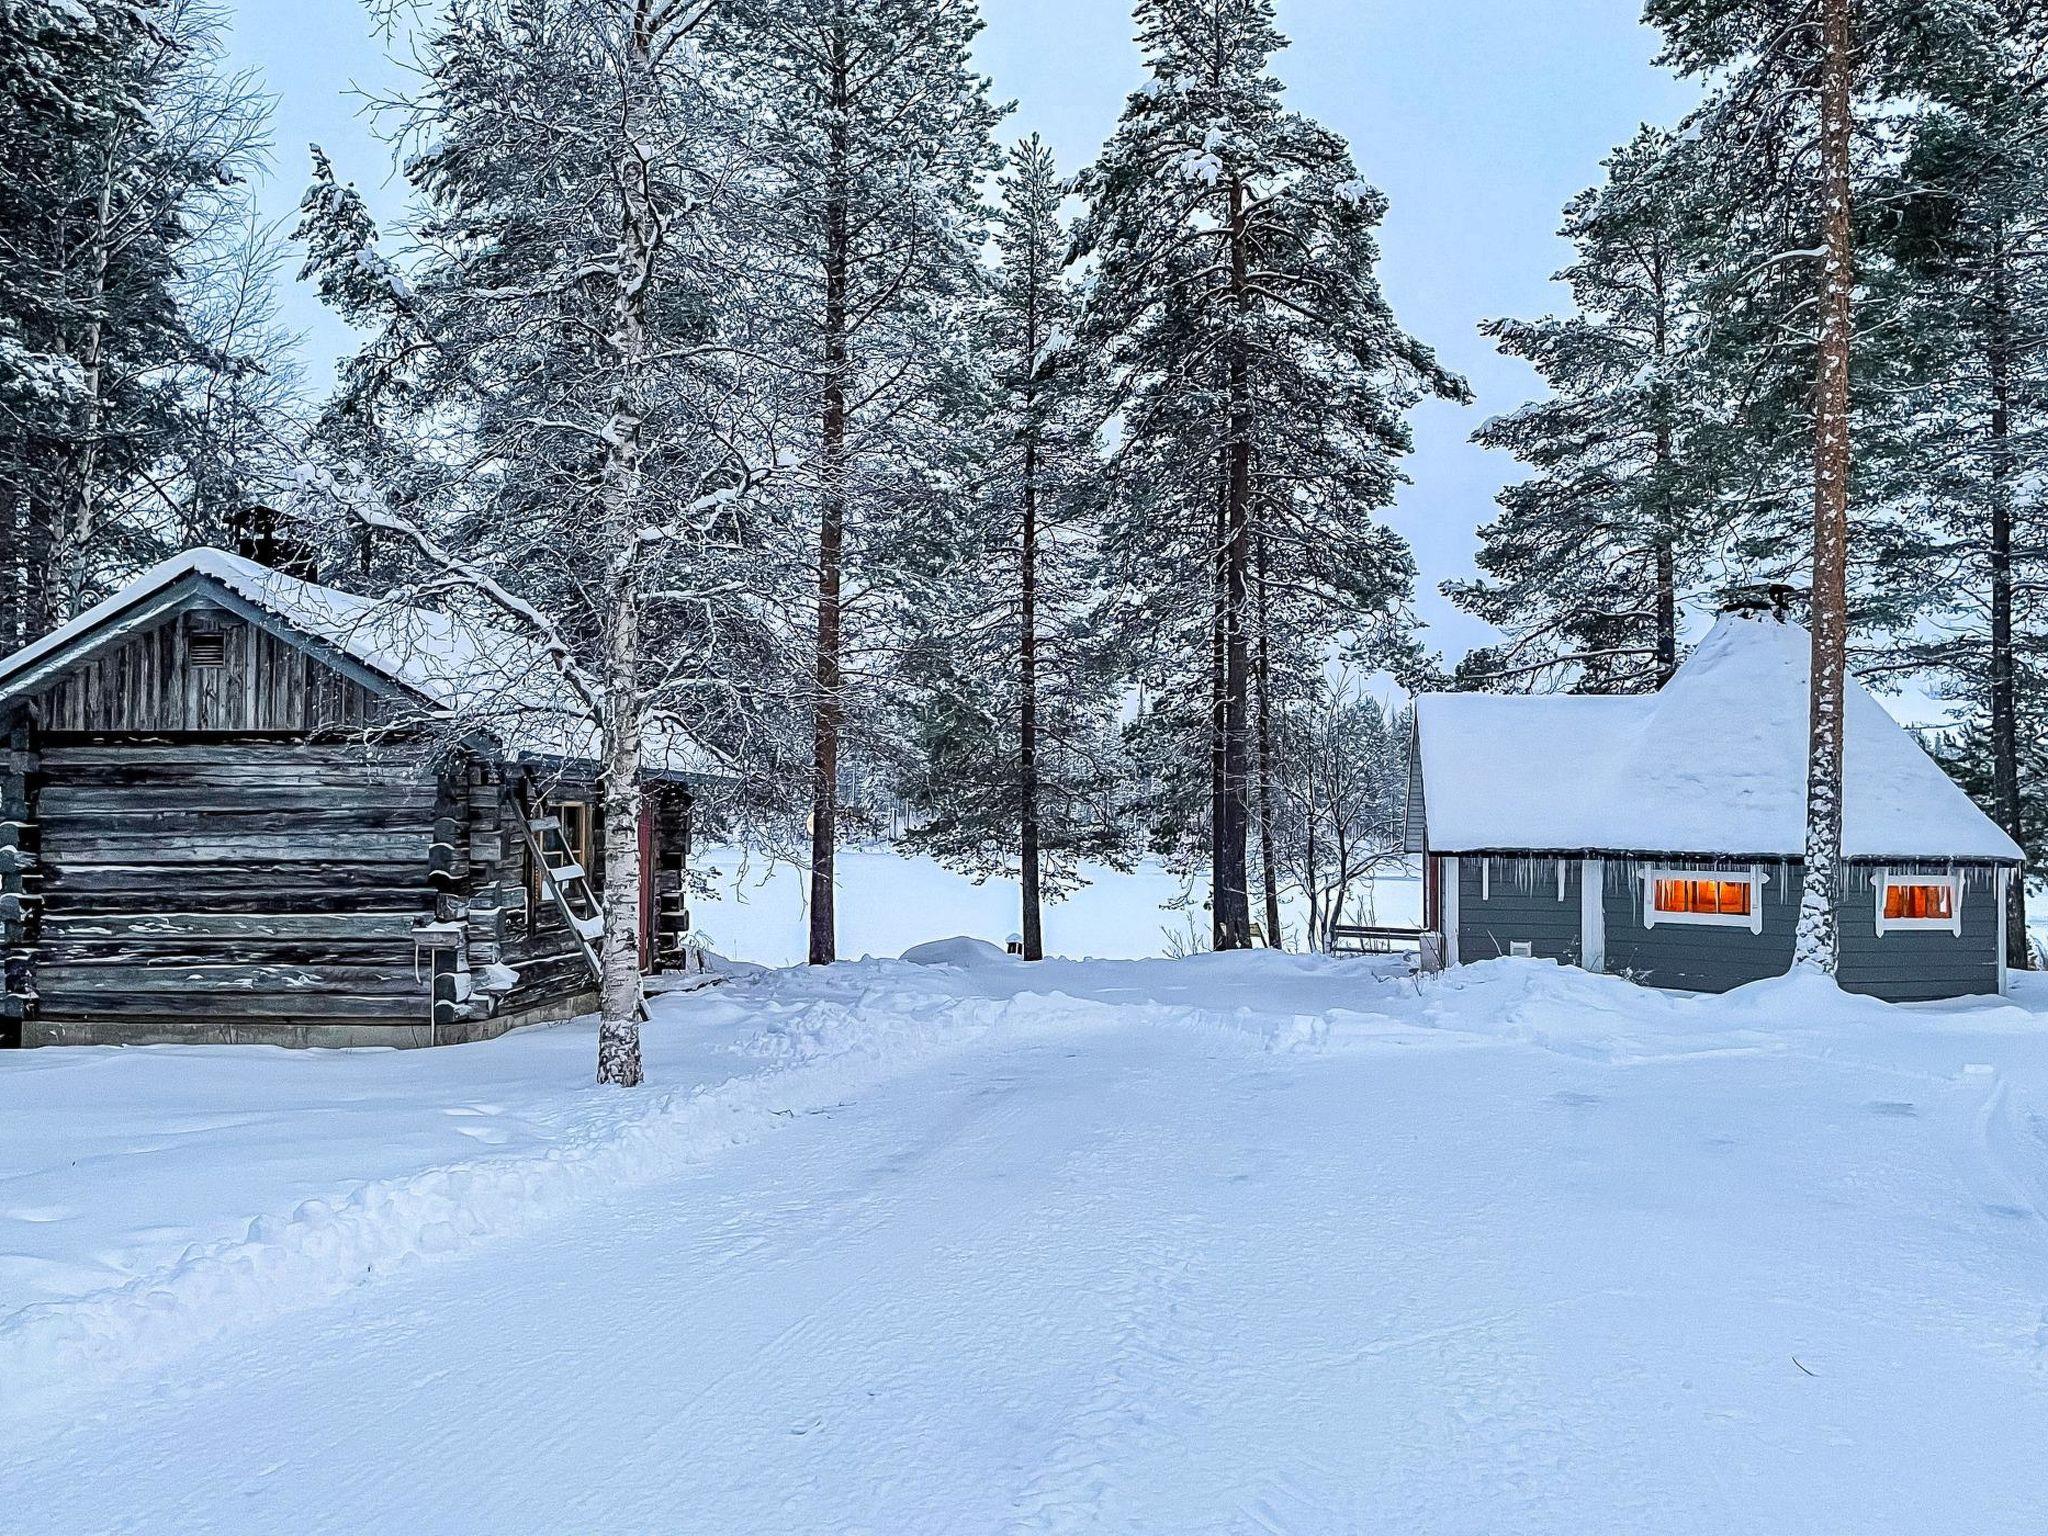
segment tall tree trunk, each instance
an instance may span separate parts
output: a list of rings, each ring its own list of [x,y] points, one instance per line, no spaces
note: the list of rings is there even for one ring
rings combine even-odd
[[[1245,191],[1234,174],[1230,184],[1230,285],[1232,309],[1228,364],[1228,432],[1223,567],[1224,669],[1220,814],[1212,835],[1212,898],[1214,947],[1219,950],[1240,949],[1249,945],[1250,913],[1248,881],[1249,794],[1248,739],[1249,658],[1247,641],[1252,434],[1248,322],[1250,281]]]
[[[610,349],[617,382],[605,436],[602,496],[611,566],[603,709],[604,885],[598,1080],[605,1084],[636,1088],[644,1079],[639,1022],[643,1006],[639,946],[642,869],[640,838],[642,758],[639,629],[643,454],[642,374],[648,355],[647,323],[662,232],[644,147],[634,129],[655,89],[645,30],[635,25],[624,87],[624,140],[616,160],[622,211]]]
[[[1653,346],[1659,377],[1653,395],[1657,497],[1656,526],[1654,535],[1657,681],[1660,688],[1669,683],[1677,668],[1677,611],[1675,565],[1676,508],[1672,504],[1674,444],[1670,385],[1664,373],[1668,364],[1668,329],[1662,257],[1655,262],[1653,279],[1658,289]]]
[[[1214,853],[1224,821],[1227,621],[1227,586],[1226,563],[1229,472],[1227,454],[1218,458],[1211,554],[1211,635],[1209,719],[1210,769],[1210,797],[1209,834],[1211,844],[1213,877]],[[1212,877],[1212,947],[1216,947],[1217,899]]]
[[[827,966],[836,960],[836,849],[839,764],[844,711],[842,590],[846,509],[850,248],[847,120],[849,80],[845,11],[840,0],[831,32],[829,154],[825,223],[824,393],[821,444],[822,493],[818,569],[811,839],[810,964]]]
[[[1039,344],[1038,273],[1029,273],[1025,346],[1023,515],[1020,560],[1021,601],[1019,782],[1021,919],[1022,955],[1028,962],[1043,959],[1038,743],[1038,498],[1039,432],[1036,410],[1036,366]]]
[[[1281,948],[1282,940],[1273,815],[1274,753],[1271,713],[1271,651],[1265,532],[1262,525],[1257,534],[1257,589],[1256,732],[1258,790],[1257,810],[1267,945]]]
[[[99,461],[104,427],[106,300],[111,257],[112,192],[124,135],[117,131],[108,145],[96,198],[94,222],[86,257],[88,270],[83,306],[86,318],[78,355],[82,404],[71,456],[71,471],[51,542],[52,595],[47,599],[54,622],[61,625],[85,609],[90,588],[90,556],[99,536]]]
[[[1823,56],[1821,99],[1821,194],[1826,250],[1821,282],[1821,325],[1816,390],[1816,458],[1813,569],[1811,725],[1803,886],[1794,964],[1833,975],[1837,965],[1836,885],[1842,850],[1847,619],[1846,584],[1851,457],[1849,408],[1853,313],[1852,146],[1853,0],[1822,0]]]
[[[1994,812],[2002,828],[2024,848],[2025,832],[2019,768],[2018,704],[2013,635],[2013,513],[2016,467],[2011,435],[2013,321],[2008,253],[2002,227],[1995,240],[1987,349],[1993,404],[1990,425],[1991,496],[1989,709],[1993,771]],[[2026,969],[2032,961],[2027,929],[2025,879],[2022,871],[2009,882],[2006,921],[2007,961],[2012,968]]]

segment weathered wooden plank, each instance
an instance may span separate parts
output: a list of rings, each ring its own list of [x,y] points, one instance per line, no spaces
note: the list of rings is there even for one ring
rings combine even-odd
[[[434,844],[430,833],[341,828],[297,832],[221,829],[168,837],[155,832],[103,831],[83,823],[54,821],[44,823],[43,854],[52,865],[69,870],[91,865],[136,865],[146,862],[158,866],[231,863],[291,864],[424,862]]]
[[[364,834],[406,834],[428,837],[427,825],[419,808],[401,805],[336,803],[294,806],[253,806],[239,802],[233,804],[172,809],[129,808],[82,813],[66,808],[46,808],[46,825],[55,829],[59,842],[74,847],[97,836],[168,841],[190,838],[307,837],[337,839]]]
[[[431,998],[423,984],[416,994],[359,995],[298,993],[286,996],[264,993],[196,993],[104,994],[43,991],[36,1008],[43,1020],[67,1020],[177,1018],[198,1022],[226,1018],[248,1018],[284,1025],[298,1019],[387,1021],[427,1021]]]
[[[37,973],[38,989],[45,997],[180,994],[275,996],[281,1011],[290,1011],[300,997],[338,994],[356,996],[403,994],[424,997],[429,989],[423,976],[410,967],[350,965],[269,966],[222,963],[167,966],[77,964],[40,966]]]
[[[327,910],[304,901],[327,891],[351,891],[358,906],[393,908],[430,893],[422,860],[417,870],[411,862],[342,863],[330,861],[307,864],[252,862],[227,866],[200,864],[69,865],[51,860],[44,868],[46,891],[54,897],[122,892],[144,894],[151,902],[136,902],[117,910],[132,910],[147,904],[184,908],[186,892],[243,891],[243,906],[256,911],[273,904],[282,910]],[[403,899],[371,900],[376,893]]]
[[[421,914],[414,911],[351,911],[335,913],[183,912],[152,912],[93,915],[53,912],[44,918],[41,931],[46,941],[124,940],[166,942],[264,940],[283,942],[293,940],[341,943],[384,941],[409,944],[412,929]]]
[[[45,931],[36,950],[41,964],[48,966],[135,966],[153,970],[232,964],[265,967],[369,966],[395,970],[412,968],[416,960],[416,947],[408,941],[263,940],[254,938],[183,940],[108,939],[88,936],[81,939],[53,938]]]
[[[410,911],[430,916],[434,893],[419,886],[336,885],[313,889],[298,885],[252,885],[245,879],[226,879],[209,883],[195,877],[188,879],[175,891],[175,905],[180,912],[228,915],[258,915],[276,910],[305,914],[344,914],[363,911]],[[85,890],[52,883],[47,888],[44,915],[95,921],[111,914],[133,913],[166,906],[171,900],[160,886],[146,885],[131,889]]]
[[[208,812],[226,815],[290,814],[301,815],[407,814],[425,828],[432,822],[436,800],[430,787],[406,783],[360,783],[339,788],[316,786],[238,786],[229,793],[204,785],[93,786],[62,782],[45,785],[40,803],[49,817],[145,816],[156,813]]]

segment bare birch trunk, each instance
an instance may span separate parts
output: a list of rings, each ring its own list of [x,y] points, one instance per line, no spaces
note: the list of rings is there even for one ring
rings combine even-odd
[[[639,591],[643,426],[640,392],[648,350],[647,322],[662,231],[643,148],[636,142],[637,106],[654,93],[650,47],[641,7],[636,5],[629,41],[623,140],[617,158],[621,219],[610,350],[617,375],[611,414],[606,425],[601,497],[612,568],[602,715],[605,884],[602,897],[601,1011],[597,1076],[601,1084],[637,1088],[644,1080],[640,1033],[643,1003],[639,949],[639,918],[643,877],[639,831],[642,795]]]
[[[1853,45],[1850,0],[1822,0],[1824,47],[1821,100],[1821,188],[1826,238],[1821,290],[1822,325],[1818,356],[1812,622],[1811,729],[1803,886],[1794,965],[1832,975],[1837,965],[1836,883],[1842,853],[1847,612],[1846,580],[1851,459],[1850,417],[1853,261],[1851,154]]]

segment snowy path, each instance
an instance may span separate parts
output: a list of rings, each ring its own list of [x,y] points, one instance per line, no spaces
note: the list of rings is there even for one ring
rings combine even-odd
[[[0,1527],[35,1531],[802,1532],[2034,1532],[2042,1527],[2037,1451],[2048,1431],[2048,1155],[2034,1045],[1898,1015],[1903,1044],[1877,1052],[1809,1038],[1759,1045],[1743,1031],[1670,1053],[1503,1039],[1451,1028],[1383,1028],[1354,1049],[1274,1053],[1253,1034],[1080,1005],[1047,1010],[668,1177],[582,1203],[514,1239],[359,1286],[339,1301],[239,1333],[53,1421],[8,1428]],[[1960,1073],[1995,1046],[2025,1070]],[[1513,987],[1500,985],[1493,1011],[1519,1018]]]

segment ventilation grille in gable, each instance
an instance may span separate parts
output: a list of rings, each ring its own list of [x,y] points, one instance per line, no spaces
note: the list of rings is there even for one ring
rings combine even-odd
[[[224,632],[195,632],[189,636],[189,661],[194,668],[220,668],[226,665],[226,637]]]

